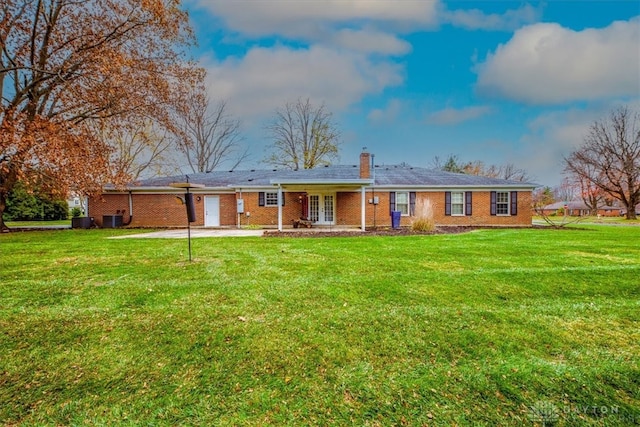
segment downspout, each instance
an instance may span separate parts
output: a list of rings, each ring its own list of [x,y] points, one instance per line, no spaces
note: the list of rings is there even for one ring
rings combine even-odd
[[[123,224],[125,226],[127,226],[131,224],[133,217],[133,207],[132,192],[130,189],[128,192],[129,212],[129,218],[128,222]]]
[[[278,231],[283,231],[282,224],[282,213],[283,215],[282,208],[282,188],[280,184],[278,184],[278,199],[277,197],[278,205]]]
[[[244,212],[239,212],[238,207],[238,202],[236,202],[237,220],[237,228],[240,229],[241,227],[241,223],[242,213]],[[239,192],[239,199],[236,200],[241,200],[243,199],[242,190],[240,187]]]
[[[373,224],[374,230],[376,227],[376,215],[377,205],[375,193],[375,160],[374,162],[375,155],[371,153],[371,171],[373,180],[372,181],[372,193],[373,215]]]
[[[363,232],[366,231],[366,186],[362,184],[361,189],[361,229]]]

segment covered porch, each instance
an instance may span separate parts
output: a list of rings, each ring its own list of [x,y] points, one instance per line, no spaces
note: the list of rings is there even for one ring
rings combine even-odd
[[[350,180],[320,181],[306,180],[271,180],[271,184],[277,187],[278,201],[278,212],[277,227],[278,231],[283,231],[285,222],[292,225],[291,230],[298,230],[302,231],[311,227],[316,231],[323,230],[330,231],[338,226],[342,229],[355,229],[350,224],[356,224],[361,231],[366,230],[366,189],[372,183],[370,179],[354,179]],[[281,200],[284,192],[296,194],[294,200],[288,199],[288,203],[298,203],[300,216],[296,218],[284,218]],[[349,217],[349,224],[341,224],[338,220],[338,212],[345,212]],[[352,197],[345,199],[338,197],[342,193],[358,194],[355,203]],[[357,216],[357,220],[353,221],[353,215]]]

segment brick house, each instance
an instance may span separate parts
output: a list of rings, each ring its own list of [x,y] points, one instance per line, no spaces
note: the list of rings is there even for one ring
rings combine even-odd
[[[218,171],[188,175],[188,181],[199,187],[188,190],[193,194],[195,213],[194,226],[213,227],[235,227],[253,225],[282,229],[291,227],[302,218],[315,226],[351,226],[360,228],[391,225],[391,211],[400,212],[400,226],[408,226],[417,217],[430,215],[438,226],[531,226],[531,194],[536,184],[446,172],[407,166],[372,166],[370,153],[361,153],[359,165],[338,165],[305,170],[250,170]],[[102,195],[89,200],[88,213],[100,227],[104,216],[119,215],[123,217],[123,224],[138,227],[181,227],[186,225],[186,213],[180,199],[184,197],[185,189],[171,186],[177,182],[186,182],[185,175],[150,179],[134,183],[125,189],[105,188]]]

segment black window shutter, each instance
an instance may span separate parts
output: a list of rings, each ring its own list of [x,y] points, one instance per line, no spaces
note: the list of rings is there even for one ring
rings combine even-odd
[[[414,216],[415,214],[416,193],[417,192],[411,192],[409,193],[410,205],[410,216]]]
[[[259,192],[258,195],[259,200],[258,201],[259,206],[265,206],[265,192]]]
[[[518,208],[517,207],[518,203],[517,202],[517,193],[518,192],[514,191],[510,193],[511,201],[511,215],[515,216],[517,213]]]
[[[466,193],[465,191],[465,213],[468,217],[472,215],[472,193],[471,191],[467,191]]]
[[[285,206],[285,194],[283,191],[281,194],[281,205],[284,206]]]
[[[389,193],[390,207],[390,213],[396,210],[396,194],[395,192],[391,192]]]
[[[491,191],[490,205],[490,214],[492,215],[496,215],[497,213],[497,196],[496,191]]]
[[[451,214],[451,193],[452,192],[449,191],[445,192],[445,214],[446,216],[450,216]]]

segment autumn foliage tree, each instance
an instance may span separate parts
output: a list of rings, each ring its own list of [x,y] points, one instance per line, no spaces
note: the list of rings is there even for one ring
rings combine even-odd
[[[3,0],[0,7],[0,228],[5,229],[2,217],[8,195],[17,181],[29,186],[35,183],[55,193],[63,194],[72,189],[78,192],[91,193],[107,181],[122,182],[128,177],[116,175],[110,164],[111,148],[95,131],[103,126],[115,129],[141,117],[148,117],[168,128],[172,127],[170,112],[180,93],[202,79],[201,71],[185,60],[184,49],[193,40],[186,13],[182,11],[178,0]]]
[[[611,112],[608,119],[595,121],[591,126],[582,146],[565,158],[565,171],[578,181],[583,182],[583,188],[590,192],[599,190],[620,201],[626,209],[626,219],[636,219],[635,209],[640,201],[640,113],[630,111],[627,107],[621,107]]]

